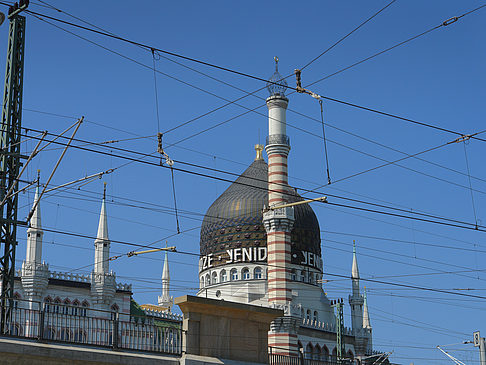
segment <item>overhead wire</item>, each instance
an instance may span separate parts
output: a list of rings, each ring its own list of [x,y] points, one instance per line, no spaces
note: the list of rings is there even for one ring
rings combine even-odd
[[[267,83],[268,80],[242,72],[234,70],[182,55],[172,52],[164,50],[112,34],[70,22],[26,9],[25,12],[38,17],[42,17],[94,33],[119,40],[134,45],[159,52],[221,70],[250,78]],[[466,134],[445,128],[407,118],[368,107],[326,96],[321,95],[322,98],[331,101],[356,108],[416,124],[461,136]],[[420,36],[428,33],[436,29],[450,25],[467,15],[471,14],[484,8],[486,3],[467,12],[449,19],[421,34],[413,38],[414,39]],[[478,137],[472,137],[482,141],[486,140]],[[7,5],[11,5],[1,1],[0,4]],[[81,38],[84,38],[71,32],[70,33]],[[289,88],[296,91],[296,88],[290,87]],[[95,42],[85,39],[93,44]],[[120,53],[122,57],[129,58]],[[115,51],[109,50],[115,53]]]
[[[347,205],[329,202],[326,202],[326,204],[350,208],[381,214],[388,214],[395,217],[414,219],[421,221],[430,223],[443,224],[453,227],[459,228],[474,229],[474,227],[468,227],[461,225],[452,223],[435,221],[430,219],[421,218],[400,214],[387,213],[382,211],[367,209],[360,207],[354,207]],[[125,156],[116,155],[111,153],[90,149],[83,147],[72,145],[71,147],[87,151],[129,160],[133,162],[137,162],[154,166],[160,166],[163,168],[168,168],[168,166],[158,164],[147,161]],[[174,170],[198,176],[232,183],[234,182],[228,179],[215,176],[199,172],[184,169],[177,167],[172,167]],[[254,187],[253,185],[239,182],[239,184],[248,185]],[[463,222],[466,224],[474,226],[476,224]],[[202,168],[212,170],[209,167],[203,166]],[[449,144],[449,142],[440,146],[442,147]],[[414,214],[422,215],[424,214],[415,212]],[[63,143],[55,141],[56,144],[61,144]],[[365,203],[367,204],[376,205],[372,203]],[[392,210],[397,208],[388,208]],[[191,163],[187,163],[185,164],[192,165]],[[447,218],[439,218],[443,219],[447,220]],[[483,229],[479,229],[480,231],[484,231]],[[348,201],[350,199],[344,198]]]

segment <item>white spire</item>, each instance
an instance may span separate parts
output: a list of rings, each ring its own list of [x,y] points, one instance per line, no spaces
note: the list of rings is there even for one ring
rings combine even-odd
[[[32,216],[29,222],[29,227],[27,231],[27,239],[26,260],[27,262],[41,264],[42,248],[42,240],[43,232],[41,224],[41,215],[39,197],[39,186],[37,186],[34,201],[34,206],[36,205]]]
[[[359,281],[359,273],[357,260],[356,251],[356,247],[354,239],[353,241],[353,254],[352,273],[352,278],[354,279],[358,279]]]
[[[170,275],[169,270],[168,253],[169,252],[165,251],[165,257],[162,276],[162,295],[158,297],[158,304],[161,306],[165,307],[170,311],[173,304],[173,299],[169,294]]]
[[[165,257],[163,269],[162,278],[163,282],[165,280],[170,281],[169,265],[168,260],[168,254],[166,250],[165,253]]]
[[[100,215],[98,228],[97,237],[95,241],[95,260],[94,271],[97,273],[109,273],[109,249],[110,243],[108,235],[108,229],[106,209],[106,183],[105,183],[102,203]]]
[[[371,328],[369,316],[367,301],[366,288],[365,286],[364,291],[364,296],[363,315],[363,328]]]
[[[42,229],[41,224],[41,218],[40,201],[35,208],[29,223],[30,223],[30,227],[36,229]],[[39,186],[37,186],[36,189],[33,207],[39,199]]]
[[[108,232],[107,218],[106,211],[106,205],[105,201],[106,197],[106,184],[105,184],[103,197],[100,215],[98,229],[97,236],[97,240],[109,241]]]

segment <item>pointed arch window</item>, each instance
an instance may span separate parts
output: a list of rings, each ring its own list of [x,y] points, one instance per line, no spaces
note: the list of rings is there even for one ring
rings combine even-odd
[[[89,303],[85,300],[85,302],[84,300],[81,306],[81,316],[85,317],[87,316],[87,312],[89,307]]]
[[[73,301],[71,309],[71,313],[72,315],[77,316],[79,313],[79,307],[80,303],[77,299]]]
[[[212,274],[212,278],[211,283],[213,284],[217,284],[218,280],[218,276],[217,272],[213,272]]]
[[[318,312],[316,311],[314,311],[313,321],[316,323],[318,322]]]
[[[206,286],[209,286],[211,284],[210,280],[210,276],[208,273],[206,276]]]
[[[112,320],[116,320],[118,319],[119,307],[116,303],[111,306],[111,318]]]

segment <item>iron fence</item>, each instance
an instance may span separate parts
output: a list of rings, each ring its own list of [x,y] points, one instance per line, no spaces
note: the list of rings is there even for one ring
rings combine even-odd
[[[147,317],[138,317],[127,314],[97,310],[84,307],[74,306],[57,303],[21,302],[15,300],[2,335],[49,341],[54,341],[86,345],[91,345],[132,350],[138,350],[171,354],[182,354],[182,331],[180,322]]]

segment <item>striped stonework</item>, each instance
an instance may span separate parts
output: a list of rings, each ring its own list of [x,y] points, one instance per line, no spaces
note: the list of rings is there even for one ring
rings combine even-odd
[[[269,209],[263,213],[263,222],[267,233],[268,297],[269,305],[279,307],[289,307],[292,299],[292,292],[290,288],[291,239],[291,232],[294,222],[294,207],[287,207],[272,209],[288,202],[288,196],[292,191],[288,184],[287,159],[290,148],[286,134],[286,124],[285,115],[288,101],[285,97],[278,95],[273,95],[266,100],[269,111],[269,134],[265,149],[268,156],[268,199]],[[273,321],[268,337],[268,344],[273,354],[294,355],[298,353],[296,326],[293,317],[281,317]]]

